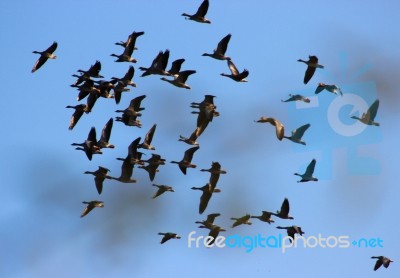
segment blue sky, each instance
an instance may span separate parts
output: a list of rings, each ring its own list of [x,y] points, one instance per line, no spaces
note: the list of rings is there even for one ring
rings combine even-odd
[[[300,2],[254,1],[211,1],[207,16],[213,23],[208,25],[185,20],[181,13],[194,13],[201,1],[89,1],[48,2],[2,1],[0,5],[1,61],[2,92],[1,111],[2,118],[1,173],[3,188],[0,198],[0,243],[1,277],[111,277],[158,277],[174,275],[196,277],[229,275],[235,277],[249,275],[253,277],[301,275],[313,277],[364,276],[395,277],[399,276],[397,233],[400,220],[392,215],[399,211],[397,174],[399,101],[397,80],[399,72],[397,2],[359,1],[304,1]],[[92,177],[82,172],[102,166],[109,168],[112,175],[118,176],[121,164],[114,158],[125,157],[129,143],[139,136],[143,137],[153,124],[158,123],[153,142],[157,153],[168,160],[180,160],[189,146],[178,141],[179,135],[189,136],[195,127],[196,117],[191,114],[190,102],[202,100],[205,94],[217,95],[215,102],[221,115],[212,122],[198,140],[201,146],[192,161],[199,166],[184,176],[173,163],[162,166],[153,183],[173,185],[176,192],[165,194],[152,201],[154,190],[145,171],[135,169],[133,177],[139,181],[135,184],[121,184],[116,181],[106,181],[102,195],[98,196]],[[253,236],[259,234],[277,236],[283,233],[276,226],[299,225],[308,236],[348,236],[352,239],[380,237],[384,242],[384,248],[291,249],[284,254],[278,249],[256,249],[247,254],[244,249],[187,248],[187,235],[194,230],[199,235],[207,235],[193,223],[213,212],[222,213],[215,222],[228,230],[223,235]],[[126,63],[115,63],[110,54],[123,52],[114,42],[125,40],[132,31],[146,32],[137,41],[135,82],[137,87],[124,94],[118,106],[113,100],[99,99],[92,113],[83,116],[72,132],[67,129],[72,110],[63,107],[77,104],[72,75],[79,69],[86,69],[97,60],[101,60],[104,79],[123,75],[130,66]],[[89,161],[82,152],[74,150],[70,143],[83,141],[93,125],[99,133],[116,109],[124,109],[131,99],[146,94],[141,129],[115,122],[110,140],[117,148],[106,150]],[[180,89],[160,80],[160,76],[139,77],[139,66],[147,67],[159,51],[170,49],[170,61],[185,57],[184,69],[198,71],[187,80],[192,90]],[[334,116],[347,127],[356,124],[349,118],[353,109],[349,96],[357,96],[369,105],[378,97],[380,105],[376,120],[381,123],[380,127],[367,127],[355,136],[342,136],[332,121]],[[228,173],[220,178],[218,185],[222,192],[214,195],[204,215],[198,215],[199,193],[189,187],[205,185],[210,175],[198,170],[210,167],[212,161],[218,161]],[[233,34],[227,52],[239,69],[249,69],[248,83],[237,83],[219,74],[229,72],[226,62],[200,56],[212,52],[220,39],[229,33]],[[289,198],[294,221],[275,219],[276,223],[270,225],[254,220],[252,226],[241,226],[231,229],[231,219],[248,213],[258,215],[263,210],[277,211],[285,197]],[[253,123],[261,116],[272,116],[283,121],[287,133],[303,124],[312,124],[304,136],[307,146],[297,145],[287,140],[277,141],[272,125]],[[57,59],[49,61],[33,75],[30,71],[38,56],[31,51],[45,49],[54,41],[58,42]],[[296,61],[316,54],[325,69],[318,69],[307,86],[302,83],[305,65]],[[318,159],[315,171],[318,182],[298,184],[293,172],[302,172],[313,158]],[[319,82],[341,86],[345,95],[342,99],[326,92],[315,97],[314,90]],[[291,93],[300,93],[313,97],[309,107],[303,108],[293,103],[280,103]],[[83,219],[79,217],[84,205],[80,202],[94,199],[104,200],[105,208],[95,210]],[[396,261],[388,268],[374,273],[372,256],[385,255]],[[183,238],[160,245],[157,232],[177,232]],[[328,114],[335,107],[339,107],[336,113]]]

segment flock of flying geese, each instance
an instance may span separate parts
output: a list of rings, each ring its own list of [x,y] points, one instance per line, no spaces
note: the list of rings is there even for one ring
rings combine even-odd
[[[104,77],[100,74],[101,68],[101,61],[97,61],[87,70],[78,70],[78,74],[72,75],[78,79],[71,86],[78,90],[78,102],[86,98],[86,104],[80,104],[73,106],[65,106],[75,110],[70,120],[69,129],[73,129],[83,115],[91,112],[98,98],[113,98],[116,104],[120,103],[123,92],[131,91],[128,87],[137,87],[132,80],[136,69],[131,65],[123,77],[113,77],[109,80],[93,80]],[[113,179],[123,183],[135,183],[136,179],[132,179],[133,169],[135,165],[148,172],[150,181],[154,180],[159,166],[165,165],[166,160],[154,152],[148,160],[142,160],[142,153],[138,149],[155,150],[151,143],[157,126],[155,123],[147,133],[143,141],[138,136],[128,147],[128,152],[126,158],[116,158],[122,161],[121,172],[119,177],[108,176],[109,169],[101,166],[95,171],[87,171],[83,173],[94,175],[95,184],[98,194],[102,193],[104,180]],[[192,114],[198,114],[196,127],[189,137],[180,136],[179,141],[193,146],[185,151],[183,158],[179,161],[170,161],[177,164],[182,173],[186,175],[188,168],[198,167],[191,162],[194,154],[200,148],[197,139],[204,131],[213,118],[221,115],[216,110],[213,95],[205,95],[204,100],[200,102],[191,102],[191,108],[199,109]],[[174,60],[170,69],[166,70],[169,57],[169,49],[158,53],[149,67],[138,67],[143,72],[141,77],[152,75],[162,75],[162,80],[180,88],[191,89],[186,83],[189,76],[197,72],[193,70],[180,70],[185,59]],[[116,147],[109,142],[114,121],[111,117],[103,128],[99,141],[97,139],[95,126],[91,128],[85,142],[71,144],[84,152],[91,161],[94,154],[102,154],[102,149]],[[211,168],[199,170],[211,173],[208,183],[201,187],[194,187],[190,189],[202,191],[199,207],[200,215],[205,211],[213,193],[222,192],[216,186],[221,174],[227,173],[218,162],[212,162]],[[230,58],[225,53],[232,34],[227,34],[218,44],[215,50],[211,53],[205,53],[201,56],[207,56],[219,60],[226,60],[231,74],[221,73],[222,76],[228,77],[237,82],[248,82],[245,78],[249,75],[249,71],[245,69],[240,73]],[[244,224],[251,225],[250,219],[255,218],[267,223],[274,223],[273,216],[283,219],[294,219],[289,213],[289,200],[285,198],[280,209],[275,213],[268,211],[264,211],[258,216],[247,215],[241,217],[233,218],[232,228]],[[285,136],[284,125],[277,119],[263,116],[255,122],[262,123],[269,123],[275,127],[277,140],[287,139],[299,144],[306,145],[302,138],[311,125],[307,123],[293,130],[290,136]],[[131,100],[127,109],[115,111],[123,114],[114,119],[128,126],[142,127],[139,118],[142,114],[141,102],[145,99],[147,95],[141,95]],[[136,59],[132,57],[137,38],[145,34],[142,32],[132,32],[126,41],[121,41],[114,44],[125,48],[121,55],[111,54],[119,62],[137,63]],[[213,223],[220,213],[211,213],[205,220],[194,222],[201,228],[209,229],[209,235],[215,239],[225,229]],[[376,100],[360,118],[355,116],[350,117],[368,125],[380,126],[375,120],[380,100]],[[32,73],[38,70],[49,59],[56,59],[54,53],[57,48],[57,42],[55,42],[43,52],[32,51],[40,56],[32,69]],[[297,60],[307,65],[303,81],[306,85],[313,76],[317,68],[323,69],[325,66],[319,65],[317,56],[310,56],[307,61],[301,59]],[[209,0],[204,0],[195,14],[190,15],[186,13],[181,14],[187,19],[202,23],[212,23],[205,16],[208,10]],[[316,160],[312,159],[303,174],[294,173],[302,178],[297,182],[319,181],[313,176]],[[343,95],[341,89],[335,85],[327,85],[320,82],[314,93],[318,94],[325,90],[337,95]],[[278,229],[285,229],[291,241],[295,241],[295,234],[303,235],[302,227],[293,225],[285,227],[277,226]],[[95,208],[105,206],[101,200],[83,201],[86,206],[81,215],[82,218]],[[158,189],[152,198],[156,198],[166,192],[174,192],[172,186],[153,184]],[[374,270],[378,269],[382,264],[386,269],[392,260],[383,256],[371,257],[377,259]],[[161,244],[171,239],[177,239],[182,238],[174,232],[158,233],[163,236]],[[310,102],[309,98],[296,94],[281,102],[302,101],[306,103]],[[167,80],[164,76],[173,78]]]

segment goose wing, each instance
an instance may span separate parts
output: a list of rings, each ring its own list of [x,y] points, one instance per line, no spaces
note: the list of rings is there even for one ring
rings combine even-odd
[[[304,80],[303,79],[304,84],[307,84],[310,80],[314,74],[316,70],[316,67],[314,67],[308,66],[305,73]]]
[[[94,205],[92,202],[89,202],[87,206],[86,206],[81,214],[81,218],[82,217],[86,216],[89,212],[93,210],[95,206]]]
[[[209,2],[208,0],[204,0],[200,6],[199,7],[197,11],[194,15],[196,17],[205,17],[206,14],[208,10],[209,6]]]
[[[375,264],[374,268],[374,272],[375,271],[381,267],[383,263],[381,259],[378,259]]]
[[[231,37],[231,34],[226,35],[220,42],[219,42],[215,51],[216,53],[224,55],[227,49],[227,47]]]
[[[88,133],[87,141],[96,142],[97,142],[96,137],[96,131],[95,127],[91,127],[89,134]]]
[[[282,214],[286,216],[289,214],[290,207],[289,204],[289,200],[286,198],[285,198],[281,206],[280,214]]]
[[[182,65],[185,60],[186,59],[178,59],[174,61],[173,62],[169,71],[168,72],[173,75],[178,74],[179,74],[180,70]]]
[[[232,74],[232,75],[237,76],[239,75],[239,71],[238,70],[234,64],[231,60],[228,60],[227,63],[230,70]]]
[[[246,69],[245,69],[238,75],[237,76],[239,80],[242,80],[244,79],[249,75],[249,71]]]
[[[203,190],[203,192],[200,198],[199,210],[199,214],[202,214],[206,209],[211,198],[212,194],[212,192],[210,188]],[[205,185],[208,186],[210,185]]]
[[[91,66],[87,72],[86,73],[90,76],[95,77],[99,76],[99,74],[101,70],[101,62],[97,60],[94,65],[91,65]]]
[[[195,151],[196,152],[199,148],[199,146],[195,146],[197,147],[193,147],[185,151],[183,160],[187,162],[191,162],[193,157]]]
[[[178,77],[176,78],[178,82],[185,83],[189,75],[191,75],[197,72],[194,70],[186,70],[184,71],[179,72]]]
[[[369,118],[372,122],[376,116],[378,108],[379,108],[379,100],[375,100],[375,102],[371,105],[367,111],[367,118],[369,115]]]
[[[316,163],[316,161],[314,158],[309,164],[306,169],[305,175],[309,177],[312,177]]]
[[[324,90],[326,85],[322,83],[319,83],[315,91],[315,94],[318,94]]]
[[[139,96],[131,100],[130,105],[129,107],[135,111],[137,112],[140,111],[141,107],[140,106],[143,99],[146,98],[146,95],[141,95],[143,96]]]
[[[48,53],[52,54],[57,48],[58,44],[57,42],[53,42],[51,46],[50,46],[44,51],[47,53]]]
[[[150,144],[152,141],[154,133],[156,129],[156,126],[158,125],[154,124],[151,128],[146,135],[145,140],[144,138],[144,142],[147,142],[145,143]]]
[[[108,122],[107,122],[103,128],[100,140],[102,142],[108,143],[110,138],[111,132],[113,125],[113,118],[110,118]]]
[[[310,126],[310,124],[306,124],[292,131],[292,137],[294,137],[300,139],[302,138],[305,132]]]

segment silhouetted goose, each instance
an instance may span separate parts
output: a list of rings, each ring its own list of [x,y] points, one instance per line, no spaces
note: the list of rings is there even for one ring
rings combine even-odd
[[[95,182],[96,188],[99,194],[103,193],[102,192],[103,187],[103,183],[105,179],[112,179],[110,178],[112,177],[108,176],[108,172],[110,172],[110,170],[104,167],[99,166],[97,171],[92,172],[94,171],[87,171],[83,173],[86,174],[91,174],[95,176],[94,180]]]
[[[301,177],[301,180],[296,182],[303,182],[314,181],[318,181],[318,179],[314,177],[313,176],[314,169],[316,164],[316,160],[314,158],[309,164],[304,174],[300,174],[296,173],[293,174]]]
[[[113,125],[113,118],[110,118],[108,122],[105,125],[102,131],[102,133],[100,139],[97,143],[97,146],[100,148],[115,148],[115,146],[109,143],[109,141]]]
[[[118,82],[116,86],[115,86],[113,91],[114,93],[114,97],[116,104],[119,104],[121,99],[122,93],[130,91],[130,89],[125,87],[127,86],[122,82]]]
[[[104,76],[100,75],[101,67],[101,62],[97,60],[94,65],[91,65],[89,69],[87,71],[80,69],[77,71],[81,73],[81,75],[79,76],[74,74],[73,77],[77,77],[78,78],[74,84],[72,85],[78,85],[85,81],[90,80],[91,77],[96,78],[104,78]]]
[[[151,145],[151,144],[154,134],[157,125],[155,123],[147,133],[143,142],[144,143],[139,144],[138,147],[138,148],[142,148],[150,150],[155,150],[155,147]]]
[[[149,164],[145,166],[140,166],[138,167],[145,170],[148,172],[150,180],[153,181],[155,177],[156,172],[158,172],[158,167],[161,165],[165,165],[165,159],[161,158],[161,156],[157,154],[152,154],[152,157],[144,162],[146,162]]]
[[[141,127],[140,121],[137,121],[136,118],[141,115],[140,111],[144,110],[144,107],[140,107],[143,100],[146,96],[147,95],[143,95],[135,98],[130,101],[130,103],[129,107],[124,110],[116,110],[115,112],[119,113],[123,113],[123,117],[117,117],[115,121],[119,121],[124,122],[125,125],[136,126]]]
[[[213,238],[209,243],[209,245],[212,245],[215,241],[215,240],[218,236],[220,232],[226,231],[225,229],[220,227],[221,226],[215,225],[211,225],[209,234],[207,235]]]
[[[289,98],[286,100],[280,100],[283,102],[300,101],[302,101],[306,103],[310,103],[310,99],[301,95],[297,94],[295,95],[289,94]]]
[[[135,116],[131,116],[124,114],[123,113],[122,117],[115,117],[115,120],[121,122],[122,122],[127,126],[135,126],[141,128],[142,126],[141,122],[135,118],[137,117]]]
[[[295,234],[299,234],[301,237],[304,233],[301,228],[301,227],[293,225],[294,226],[284,227],[278,226],[275,228],[280,229],[286,229],[287,231],[288,236],[289,236],[291,244],[295,239]]]
[[[149,68],[141,67],[139,67],[140,70],[145,72],[140,76],[143,77],[153,74],[160,75],[171,75],[166,71],[167,63],[168,65],[169,55],[170,53],[168,49],[164,52],[160,51],[153,61]]]
[[[139,49],[135,47],[136,41],[136,39],[140,36],[144,34],[144,32],[136,32],[134,31],[129,35],[127,40],[125,42],[121,41],[114,44],[116,45],[119,45],[125,48],[128,44],[129,42],[133,44],[133,50],[136,50]]]
[[[214,98],[217,96],[211,95],[205,95],[203,101],[199,103],[197,102],[192,102],[190,107],[195,108],[201,109],[202,106],[209,106],[210,104],[214,106],[215,110],[217,108],[214,104]]]
[[[88,201],[90,202],[85,201],[81,202],[84,204],[88,204],[87,205],[83,211],[81,215],[81,218],[85,216],[91,211],[95,208],[97,207],[101,208],[104,207],[104,203],[101,201],[93,200],[95,201]]]
[[[291,216],[289,216],[289,212],[290,208],[288,199],[286,198],[285,198],[281,206],[281,210],[276,213],[272,213],[271,211],[271,214],[278,217],[282,219],[295,219]]]
[[[388,268],[391,262],[395,262],[390,259],[384,256],[373,256],[370,258],[375,259],[377,259],[376,263],[374,267],[374,271],[375,271],[381,267],[382,265],[386,268]]]
[[[237,82],[248,82],[245,78],[249,75],[249,71],[246,69],[245,69],[241,72],[238,71],[238,70],[232,61],[233,60],[227,60],[228,66],[231,72],[231,74],[229,74],[221,73],[222,76],[228,77]]]
[[[190,189],[195,190],[199,190],[203,192],[200,198],[199,210],[199,214],[201,214],[205,211],[213,193],[217,193],[221,192],[221,190],[216,188],[213,188],[208,182],[205,186],[201,187],[193,187]]]
[[[204,225],[199,227],[205,228],[212,229],[213,224],[215,220],[215,218],[219,217],[222,214],[218,213],[211,213],[213,214],[208,214],[207,219],[202,221],[198,221],[194,222],[197,224],[201,224]]]
[[[306,64],[307,64],[308,67],[307,67],[304,78],[304,84],[307,84],[314,74],[317,67],[318,68],[323,68],[325,67],[319,64],[318,65],[318,60],[317,56],[309,56],[309,60],[307,61],[301,60],[303,59],[298,59],[298,62],[302,62]]]
[[[198,137],[197,135],[198,129],[197,127],[192,134],[191,134],[189,138],[187,138],[181,135],[179,136],[180,138],[178,140],[186,143],[190,145],[200,146],[198,145],[200,144],[196,141]]]
[[[209,6],[209,2],[208,0],[204,0],[200,6],[199,7],[196,13],[192,15],[186,14],[188,13],[184,13],[181,15],[186,17],[184,18],[187,19],[195,21],[201,23],[206,23],[210,24],[212,22],[204,17],[206,16]]]
[[[161,80],[166,81],[170,83],[175,86],[180,88],[191,89],[191,87],[185,83],[190,75],[191,75],[197,72],[194,70],[185,70],[185,71],[178,72],[180,73],[172,80],[167,79],[164,77],[162,77]]]
[[[303,145],[307,145],[306,144],[302,139],[303,136],[305,131],[310,127],[310,124],[306,124],[292,131],[292,135],[288,137],[289,136],[284,136],[282,137],[290,140],[293,142],[298,143]]]
[[[137,151],[139,143],[141,139],[141,137],[139,137],[132,141],[128,148],[128,152],[131,158],[131,162],[134,166],[136,164],[143,165],[144,165],[144,163],[141,159],[142,153]]]
[[[94,81],[94,83],[96,83],[95,87],[100,91],[99,96],[99,97],[108,98],[114,98],[114,96],[110,94],[110,91],[115,88],[114,83],[116,83],[114,80],[110,81],[104,80],[100,80],[98,81]]]
[[[169,233],[158,233],[158,235],[163,235],[163,237],[160,243],[162,244],[171,239],[180,239],[181,237],[175,233],[167,232]]]
[[[129,153],[126,158],[117,158],[117,160],[119,160],[123,161],[123,163],[121,167],[121,173],[120,177],[116,178],[117,177],[112,177],[110,178],[119,181],[123,183],[136,183],[136,180],[131,178],[131,177],[133,173],[133,169],[134,165],[131,162],[131,156]]]
[[[84,104],[79,104],[81,105],[71,106],[66,106],[66,108],[71,108],[76,109],[71,117],[69,125],[69,130],[72,130],[75,126],[83,114],[86,110],[87,106]]]
[[[173,62],[171,66],[170,70],[168,70],[169,74],[172,75],[178,75],[181,69],[181,66],[185,60],[186,59],[178,59],[174,61]]]
[[[319,83],[318,86],[315,91],[315,94],[318,94],[324,90],[326,90],[334,94],[343,96],[343,93],[340,88],[335,85],[328,85],[323,83]]]
[[[80,150],[84,151],[89,160],[92,160],[92,155],[95,154],[102,154],[99,147],[96,144],[97,140],[96,139],[96,132],[95,127],[92,127],[85,142],[81,143],[73,143],[70,145],[75,146],[80,146],[74,149],[79,150]]]
[[[271,223],[272,223],[276,222],[272,219],[271,218],[272,213],[267,211],[262,211],[262,215],[260,216],[251,216],[251,218],[256,218],[260,220],[261,221],[266,222],[270,224]]]
[[[227,56],[225,56],[225,53],[227,49],[231,36],[231,34],[227,34],[218,44],[217,47],[213,52],[212,54],[206,53],[202,54],[202,56],[207,56],[211,57],[215,59],[222,60],[230,60],[231,58]]]
[[[77,99],[79,101],[83,99],[91,93],[95,94],[96,95],[100,95],[101,92],[99,88],[96,87],[93,80],[89,79],[88,79],[81,85],[70,85],[70,86],[78,89],[79,93]]]
[[[136,38],[131,36],[129,36],[123,53],[119,55],[115,54],[111,54],[110,56],[117,57],[117,61],[116,59],[115,62],[128,62],[135,63],[138,61],[130,56],[132,55],[135,46]]]
[[[194,153],[195,152],[199,149],[199,146],[195,146],[197,147],[193,147],[185,151],[184,156],[182,160],[178,162],[176,161],[171,161],[171,163],[179,164],[178,165],[179,167],[182,172],[182,173],[186,175],[187,168],[194,168],[198,167],[196,165],[191,163]]]
[[[128,86],[136,87],[136,85],[132,80],[134,76],[135,71],[133,66],[130,66],[128,70],[122,78],[113,77],[110,79],[118,81],[123,83],[124,86]]]
[[[90,93],[87,99],[86,105],[86,109],[85,113],[90,113],[92,110],[95,104],[98,99],[99,97],[100,99],[100,94],[94,93]]]
[[[53,54],[53,53],[56,49],[58,45],[57,42],[53,42],[53,44],[44,51],[41,52],[37,51],[33,51],[33,53],[41,55],[33,67],[31,72],[33,73],[39,69],[48,59],[55,59],[58,57]]]
[[[268,117],[261,117],[260,119],[255,122],[261,123],[265,123],[267,122],[274,126],[275,126],[276,131],[276,135],[279,140],[282,140],[284,136],[284,125],[279,121],[274,118]]]
[[[221,169],[221,167],[220,163],[216,162],[212,162],[212,164],[211,168],[207,169],[202,169],[199,171],[205,172],[203,171],[210,172],[211,174],[209,181],[210,185],[215,188],[217,183],[219,179],[220,174],[224,174],[228,173],[226,171]]]
[[[379,107],[379,101],[378,99],[368,108],[367,112],[362,114],[361,118],[360,118],[356,116],[352,116],[351,118],[356,119],[365,124],[368,125],[380,126],[380,124],[379,123],[374,121]]]
[[[152,198],[154,199],[155,198],[166,192],[175,192],[173,188],[170,186],[164,185],[160,185],[154,184],[152,185],[158,188],[158,190],[157,191]]]
[[[244,224],[249,225],[253,224],[249,221],[251,217],[251,215],[247,214],[245,216],[238,218],[232,218],[230,219],[236,221],[232,224],[232,228],[234,228],[234,227]]]

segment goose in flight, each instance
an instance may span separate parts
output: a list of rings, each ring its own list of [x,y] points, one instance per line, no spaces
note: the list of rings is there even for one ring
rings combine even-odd
[[[152,198],[154,199],[155,198],[166,192],[175,192],[173,188],[170,186],[164,185],[160,185],[154,184],[152,185],[158,188],[158,190],[157,191]]]
[[[303,140],[302,142],[302,138],[305,132],[311,125],[310,124],[306,124],[292,131],[292,135],[290,136],[284,136],[282,137],[290,140],[293,142],[298,143],[303,145],[307,145],[306,144]]]
[[[219,179],[220,174],[224,174],[228,173],[226,171],[221,169],[221,167],[220,163],[216,162],[212,162],[212,164],[211,168],[207,169],[202,169],[199,171],[206,172],[210,172],[211,174],[209,181],[210,185],[214,188],[215,188]]]
[[[130,39],[132,40],[132,39],[136,40],[138,37],[144,34],[144,32],[134,32],[136,31],[133,32],[129,35],[127,40],[124,42],[125,41],[116,42],[115,45],[117,45],[121,46],[125,48],[128,44]],[[139,48],[135,47],[132,49],[136,50]],[[134,45],[135,45],[136,41],[135,40]]]
[[[283,102],[300,101],[302,101],[306,103],[310,103],[310,99],[299,94],[294,95],[290,94],[289,93],[289,98],[286,100],[280,100]]]
[[[275,126],[276,131],[276,135],[278,139],[278,140],[282,140],[284,136],[284,126],[280,121],[275,119],[276,118],[266,117],[262,117],[258,120],[254,122],[262,123],[266,123],[267,122],[274,126]]]
[[[197,221],[194,223],[199,224],[203,225],[198,227],[211,229],[214,223],[215,219],[221,215],[220,213],[212,213],[207,215],[207,219],[202,221]]]
[[[335,85],[328,85],[323,83],[319,83],[318,86],[315,91],[315,94],[318,94],[322,92],[323,90],[327,90],[329,92],[334,94],[343,96],[343,93],[341,89]]]
[[[113,118],[110,118],[103,128],[101,136],[98,142],[97,141],[97,145],[100,149],[103,148],[115,148],[115,146],[109,143],[109,141],[113,125]]]
[[[186,143],[190,145],[200,146],[198,145],[200,144],[196,141],[198,137],[198,129],[200,128],[196,128],[192,134],[191,134],[189,138],[183,137],[185,136],[180,135],[178,141],[181,141]]]
[[[277,213],[272,213],[271,211],[271,214],[279,218],[284,219],[294,219],[293,217],[289,215],[290,206],[289,205],[289,200],[286,198],[285,198],[281,206],[281,207],[280,211],[277,211]]]
[[[249,221],[251,217],[251,215],[247,214],[245,216],[238,218],[232,218],[230,219],[235,221],[232,225],[231,227],[234,228],[234,227],[244,224],[249,225],[253,224]]]
[[[207,235],[213,238],[212,240],[207,243],[210,245],[212,245],[215,241],[215,240],[218,236],[220,232],[222,232],[226,231],[225,229],[220,227],[220,226],[212,224],[209,228],[210,230],[209,234]]]
[[[256,218],[260,220],[261,221],[266,222],[270,224],[270,223],[274,223],[275,222],[272,218],[271,220],[272,213],[267,211],[262,211],[262,215],[258,216],[251,216],[251,218]]]
[[[228,34],[218,43],[217,47],[213,52],[212,54],[206,53],[202,54],[202,56],[208,56],[218,60],[230,60],[231,58],[227,56],[225,56],[225,53],[227,49],[231,36],[231,34]]]
[[[82,203],[87,205],[81,214],[81,218],[85,216],[91,211],[95,208],[98,207],[98,208],[102,208],[104,207],[104,203],[101,201],[93,200],[95,201],[88,201],[90,202],[84,201]]]
[[[86,111],[87,107],[86,104],[79,104],[81,105],[71,106],[69,105],[65,107],[68,108],[76,109],[71,117],[69,125],[69,130],[72,130],[75,126],[81,117]]]
[[[129,36],[123,53],[119,55],[115,54],[111,54],[110,56],[117,57],[117,61],[116,59],[115,62],[128,62],[135,63],[138,61],[137,60],[131,57],[135,47],[136,39],[139,36],[144,34],[144,32],[137,32],[139,33],[134,32]]]
[[[148,165],[144,166],[140,166],[138,167],[147,171],[149,175],[150,181],[153,181],[157,172],[159,171],[158,168],[161,165],[165,165],[165,159],[161,158],[161,156],[157,154],[152,154],[152,157],[149,159],[145,161],[142,162],[148,162]]]
[[[169,74],[173,76],[177,76],[179,73],[181,69],[181,67],[183,63],[186,60],[184,59],[178,59],[174,61],[173,60],[171,67],[168,71]]]
[[[90,131],[86,140],[82,143],[73,143],[70,145],[75,146],[79,146],[74,149],[79,150],[80,150],[84,151],[89,160],[93,160],[92,159],[93,154],[102,154],[99,147],[97,146],[96,133],[95,127],[92,127]]]
[[[87,70],[78,69],[78,72],[82,75],[71,75],[78,78],[74,84],[72,84],[76,86],[82,83],[82,82],[90,80],[91,77],[96,78],[104,78],[104,76],[100,75],[101,67],[101,62],[97,60],[96,60],[95,64],[91,65],[89,69]]]
[[[33,73],[39,69],[48,59],[55,59],[58,57],[52,53],[57,49],[58,44],[56,43],[58,42],[53,42],[53,44],[44,51],[38,52],[40,51],[34,51],[31,53],[40,54],[40,56],[33,67],[31,72]]]
[[[199,214],[202,214],[205,210],[206,209],[211,198],[213,194],[213,193],[217,193],[221,192],[221,190],[213,187],[208,183],[202,187],[193,187],[190,189],[195,190],[199,190],[203,192],[200,198],[199,210]]]
[[[186,17],[184,18],[187,19],[195,21],[201,23],[206,23],[210,24],[212,22],[208,19],[204,17],[206,16],[209,6],[209,2],[208,0],[204,0],[200,6],[199,7],[196,13],[192,15],[186,14],[188,13],[184,13],[181,15]]]
[[[381,267],[382,265],[386,268],[388,268],[391,262],[393,262],[392,260],[384,256],[372,256],[371,259],[377,259],[377,260],[374,267],[374,271],[375,271]]]
[[[304,84],[307,84],[310,80],[314,74],[316,70],[316,68],[323,68],[325,67],[319,64],[318,65],[318,60],[317,56],[309,56],[309,60],[307,61],[300,59],[298,59],[298,62],[302,62],[308,65],[307,66],[307,67],[304,78]]]
[[[143,143],[139,144],[138,147],[139,148],[143,148],[149,150],[155,150],[155,147],[151,145],[152,140],[157,126],[155,123],[150,129],[146,135],[144,140]]]
[[[316,160],[314,158],[309,164],[306,169],[305,173],[303,174],[295,173],[293,174],[301,177],[301,180],[297,181],[298,182],[319,181],[318,180],[318,179],[314,177],[313,176],[314,169],[316,164]]]
[[[380,126],[380,124],[379,123],[374,121],[379,107],[379,101],[378,99],[368,108],[367,112],[362,114],[361,118],[360,118],[356,116],[352,116],[351,118],[356,119],[365,124],[368,125]]]
[[[175,233],[168,232],[166,233],[158,233],[158,235],[163,235],[163,237],[160,243],[163,244],[167,241],[171,239],[180,239],[181,237]]]
[[[228,77],[237,82],[248,82],[245,78],[249,75],[249,71],[246,69],[245,69],[241,72],[238,71],[238,70],[232,61],[233,60],[228,60],[227,63],[229,68],[231,72],[231,74],[221,73],[222,76]]]
[[[123,92],[127,92],[131,90],[130,89],[126,87],[125,83],[124,82],[126,81],[118,81],[117,85],[115,87],[114,85],[113,94],[114,92],[113,96],[115,100],[116,104],[119,104],[121,100],[122,94]]]
[[[112,177],[108,176],[108,172],[110,172],[110,170],[104,167],[99,166],[97,171],[87,171],[83,173],[86,174],[91,174],[95,176],[94,180],[95,182],[96,188],[98,192],[98,194],[101,194],[103,189],[103,183],[105,179],[112,179],[110,178]]]
[[[166,71],[167,64],[169,59],[170,51],[167,49],[165,52],[161,51],[159,51],[158,55],[153,59],[152,63],[149,68],[141,67],[139,67],[140,70],[145,72],[143,73],[142,73],[141,77],[143,77],[154,74],[155,75],[167,75],[167,76],[171,75],[170,73]]]
[[[195,146],[197,147],[193,147],[185,151],[184,156],[181,161],[177,162],[178,161],[171,161],[171,163],[178,164],[179,167],[182,172],[182,173],[186,175],[187,168],[194,168],[198,167],[196,165],[191,163],[194,153],[195,152],[199,149],[199,146]]]
[[[136,180],[131,178],[132,177],[134,164],[131,163],[131,156],[129,153],[126,158],[117,158],[117,160],[119,160],[123,161],[121,168],[121,172],[120,177],[116,178],[117,177],[111,177],[111,179],[116,180],[123,183],[136,183]]]
[[[284,227],[278,226],[275,228],[280,229],[286,229],[287,231],[287,233],[291,243],[295,240],[295,234],[299,234],[301,237],[304,233],[301,228],[301,227],[293,225],[294,226]]]
[[[176,77],[172,80],[170,80],[164,77],[161,78],[161,80],[168,82],[173,85],[180,88],[191,89],[191,87],[185,83],[190,75],[191,75],[197,72],[194,70],[186,70],[178,73]]]
[[[136,85],[132,80],[134,76],[135,71],[133,66],[130,66],[128,70],[122,78],[112,77],[111,80],[115,80],[122,83],[123,86],[124,84],[124,87],[130,85],[128,86],[136,87]]]

